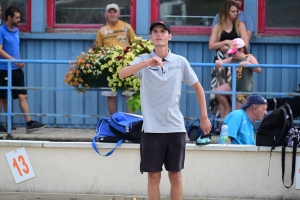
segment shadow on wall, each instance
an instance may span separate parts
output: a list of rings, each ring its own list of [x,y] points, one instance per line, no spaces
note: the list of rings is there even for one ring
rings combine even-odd
[[[160,17],[167,19],[170,25],[174,25],[205,26],[209,26],[212,24],[214,16],[219,12],[220,7],[225,0],[201,0],[201,3],[199,3],[199,0],[160,0]]]
[[[12,6],[18,8],[20,10],[21,18],[21,23],[25,23],[26,21],[26,17],[27,11],[26,13],[27,0],[8,0],[10,1],[6,0],[8,1],[1,1],[2,9],[2,15],[1,17],[4,21],[5,19],[5,11],[8,7]]]
[[[88,0],[56,0],[56,23],[61,24],[106,24],[105,14],[106,10],[105,9],[107,4],[112,2],[110,1]],[[119,5],[120,9],[120,13],[121,15],[120,19],[124,21],[129,22],[130,16],[130,0],[114,0],[113,2]]]
[[[290,0],[288,4],[278,3],[280,2],[274,3],[272,3],[268,4],[267,14],[266,23],[267,27],[293,27],[298,28],[300,27],[300,23],[299,19],[300,15],[299,9],[300,11],[300,1],[298,0]]]

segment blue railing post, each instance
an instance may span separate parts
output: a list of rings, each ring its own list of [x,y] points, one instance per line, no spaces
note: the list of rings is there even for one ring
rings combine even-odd
[[[122,89],[117,89],[117,110],[122,112],[123,111],[122,106]]]
[[[232,111],[236,109],[236,68],[237,66],[235,65],[233,66],[232,67],[232,79],[231,77],[232,85],[232,101],[231,99],[232,105]]]
[[[7,117],[7,133],[10,134],[11,134],[11,127],[12,119],[11,121],[12,111],[12,65],[11,61],[8,61],[8,74],[7,78],[8,83],[7,88],[7,96],[8,106],[7,104],[8,108],[7,113],[6,119]]]

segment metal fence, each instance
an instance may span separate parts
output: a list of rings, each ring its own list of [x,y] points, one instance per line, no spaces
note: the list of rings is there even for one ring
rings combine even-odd
[[[74,91],[75,89],[69,86],[65,87],[12,87],[12,70],[11,62],[19,63],[17,62],[26,63],[51,64],[68,64],[71,62],[68,60],[25,60],[21,59],[17,60],[1,60],[0,58],[0,62],[4,62],[8,63],[8,84],[5,88],[3,85],[0,89],[7,89],[8,103],[8,108],[7,112],[0,114],[0,116],[7,116],[7,131],[9,135],[11,132],[12,116],[22,116],[27,115],[31,116],[54,117],[66,117],[71,118],[75,117],[86,118],[100,118],[102,115],[85,115],[65,113],[64,114],[46,113],[12,113],[12,89],[35,90],[41,90],[70,91]],[[237,94],[250,94],[254,92],[236,92],[236,68],[240,64],[223,64],[223,67],[232,67],[232,92],[221,92],[205,91],[205,94],[209,94],[213,93],[218,94],[230,94],[234,96]],[[248,67],[275,68],[300,69],[300,65],[265,64],[261,64],[255,65],[250,64],[246,66]],[[300,96],[300,93],[284,92],[256,92],[262,95],[267,95],[278,96],[282,95],[291,96]],[[216,65],[213,63],[190,63],[192,67],[213,67]],[[122,98],[121,91],[118,91],[117,102],[118,110],[122,110]],[[85,88],[85,90],[93,91],[97,90],[98,91],[110,90],[107,88],[97,88],[93,89]],[[235,110],[236,102],[232,100],[232,110]],[[194,93],[194,90],[184,90],[181,92],[190,93]],[[194,118],[185,116],[189,119],[196,119]],[[222,119],[216,119],[220,121],[224,119]]]

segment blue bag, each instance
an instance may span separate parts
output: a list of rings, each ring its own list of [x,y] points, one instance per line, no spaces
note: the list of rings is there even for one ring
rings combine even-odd
[[[96,136],[94,137],[97,137],[96,140],[98,139],[99,142],[106,142],[113,143],[118,142],[121,138],[115,135],[111,130],[109,126],[110,124],[111,119],[107,117],[104,117],[99,120],[99,121],[96,128]]]
[[[97,153],[103,156],[108,156],[112,154],[116,148],[124,142],[124,139],[120,138],[113,133],[110,129],[109,126],[110,122],[110,118],[104,117],[98,121],[98,123],[96,129],[96,136],[94,137],[92,142],[92,146]],[[99,152],[97,148],[96,143],[97,139],[100,142],[111,142],[116,143],[116,146],[110,151],[104,155],[103,155]]]
[[[120,145],[126,140],[133,142],[140,142],[141,138],[142,130],[143,120],[142,116],[127,113],[119,112],[115,112],[110,119],[106,117],[100,119],[97,125],[96,130],[96,135],[93,140],[92,145],[95,151],[102,156],[108,156],[112,154],[116,148]],[[107,154],[103,155],[98,151],[96,144],[97,139],[100,142],[111,142],[115,143],[116,141],[116,146],[109,152]]]
[[[139,143],[141,139],[143,120],[142,116],[138,115],[120,112],[117,112],[113,114],[111,118],[109,127],[113,133],[121,138],[125,139],[132,142],[137,142]]]
[[[196,141],[199,137],[204,136],[205,136],[204,132],[201,130],[200,125],[200,119],[196,119],[187,129],[188,139],[189,137],[190,141]],[[214,126],[215,118],[213,118],[211,122],[212,123],[212,127],[210,132],[214,132]],[[197,121],[199,125],[195,125],[195,124]]]
[[[190,141],[196,141],[200,136],[204,136],[204,133],[200,128],[200,120],[198,119],[194,121],[187,129],[188,139],[189,137]],[[199,125],[193,125],[197,122],[199,123]]]

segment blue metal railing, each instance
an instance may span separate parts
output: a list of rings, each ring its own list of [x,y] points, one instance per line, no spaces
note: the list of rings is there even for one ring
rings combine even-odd
[[[82,117],[80,118],[102,117],[99,115],[90,115],[68,114],[60,114],[38,113],[13,113],[12,110],[12,89],[27,90],[27,89],[32,90],[44,90],[67,91],[74,91],[74,88],[70,87],[71,86],[65,87],[18,87],[12,86],[12,67],[11,63],[27,63],[50,64],[68,64],[71,62],[68,60],[27,60],[23,59],[13,60],[4,60],[0,59],[0,63],[4,63],[2,62],[8,63],[8,82],[6,87],[2,86],[2,88],[0,85],[0,89],[7,89],[7,97],[8,101],[7,106],[7,113],[1,113],[0,116],[6,116],[7,118],[7,133],[10,134],[11,132],[12,116],[27,116],[25,115],[31,116],[56,117]],[[121,92],[118,92],[117,101],[117,105],[120,110],[122,110],[122,97]],[[89,88],[85,88],[85,90],[94,91],[110,91],[110,89],[108,88],[99,88],[95,89]],[[75,61],[71,61],[72,63],[77,62]]]
[[[236,67],[240,65],[238,64],[229,63],[225,64],[225,63],[221,66],[226,67],[232,67],[232,91],[230,92],[213,92],[216,94],[231,94],[232,96],[236,96],[236,94],[251,94],[254,92],[237,92],[236,89]],[[257,65],[252,64],[248,64],[247,67],[253,68],[257,67],[266,68],[288,68],[292,69],[295,68],[299,68],[300,70],[300,65],[293,65],[273,64],[255,64]],[[300,96],[300,94],[298,93],[293,93],[275,92],[256,92],[260,94],[271,95],[289,95]],[[194,67],[214,67],[215,65],[216,64],[208,63],[189,63]],[[232,110],[235,110],[236,106],[236,101],[232,101]],[[208,92],[204,92],[207,93],[213,93],[210,91]]]
[[[69,60],[26,60],[22,59],[16,60],[1,60],[0,58],[0,63],[4,62],[8,63],[8,83],[7,87],[0,87],[0,89],[7,89],[8,103],[8,108],[7,113],[1,113],[0,116],[7,116],[7,125],[8,123],[7,130],[8,134],[12,133],[11,132],[11,122],[12,124],[11,116],[19,116],[30,115],[48,117],[79,117],[83,118],[100,117],[100,115],[90,115],[68,114],[61,114],[39,113],[12,113],[12,89],[47,90],[64,91],[62,90],[69,91],[74,91],[74,88],[70,87],[71,86],[65,87],[12,87],[12,70],[11,72],[12,67],[11,63],[27,63],[50,64],[69,64],[70,62]],[[209,94],[213,93],[218,94],[230,94],[234,96],[237,94],[250,94],[254,92],[236,92],[236,68],[240,64],[229,64],[223,64],[223,67],[232,67],[232,91],[228,92],[205,91],[205,94]],[[267,64],[263,64],[255,65],[250,64],[246,67],[277,68],[287,68],[291,69],[295,68],[300,69],[300,65]],[[287,95],[300,96],[300,93],[273,92],[257,92],[264,95]],[[215,67],[215,63],[190,63],[192,67]],[[122,110],[122,95],[120,90],[117,97],[117,105],[119,110]],[[86,90],[93,91],[102,91],[109,90],[109,88],[101,88],[93,89],[85,88]],[[235,110],[236,105],[236,101],[232,101],[232,110]],[[194,90],[183,90],[182,92],[190,93],[194,93]],[[72,61],[73,62],[77,61]]]

